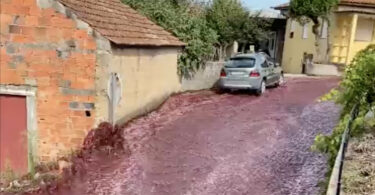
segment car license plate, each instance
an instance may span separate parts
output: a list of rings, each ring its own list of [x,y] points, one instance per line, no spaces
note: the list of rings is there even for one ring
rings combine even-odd
[[[243,75],[243,72],[231,72],[231,75]]]
[[[242,81],[236,80],[230,80],[229,83],[231,85],[241,85],[244,83]]]

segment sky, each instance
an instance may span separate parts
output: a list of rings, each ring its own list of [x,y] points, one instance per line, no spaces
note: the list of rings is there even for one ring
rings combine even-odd
[[[269,7],[271,7],[284,3],[288,2],[290,0],[242,0],[244,4],[248,7],[252,9],[272,9]]]

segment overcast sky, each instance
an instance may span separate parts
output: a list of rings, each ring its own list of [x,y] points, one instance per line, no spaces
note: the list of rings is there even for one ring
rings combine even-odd
[[[289,2],[288,1],[290,0],[242,0],[245,5],[252,9],[271,9],[269,8],[283,3]]]

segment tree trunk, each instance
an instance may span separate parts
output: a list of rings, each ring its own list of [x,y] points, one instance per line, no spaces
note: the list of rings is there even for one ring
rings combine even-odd
[[[223,49],[221,48],[223,48],[221,44],[219,46],[218,53],[218,57],[219,61],[222,61],[222,53]]]
[[[222,52],[223,56],[222,54],[222,59],[225,60],[227,56],[227,51],[226,53],[228,45],[228,44],[225,43],[222,49],[224,50]]]
[[[315,35],[315,39],[316,55],[318,57],[320,57],[320,42],[319,44],[320,35],[319,31],[320,23],[318,19],[313,19],[313,22],[314,24],[312,28],[313,28],[313,34]]]
[[[330,36],[330,31],[331,23],[329,19],[324,20],[327,22],[327,51],[326,51],[327,53],[326,57],[325,62],[328,63],[330,62],[330,50],[331,52],[330,38],[331,34]]]
[[[228,44],[225,44],[223,48],[223,56],[224,62],[227,56],[227,50]]]
[[[247,44],[242,44],[241,47],[241,53],[245,53],[246,45]]]

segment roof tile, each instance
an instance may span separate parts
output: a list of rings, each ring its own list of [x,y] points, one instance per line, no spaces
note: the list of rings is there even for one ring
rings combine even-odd
[[[370,7],[375,7],[375,0],[340,0],[340,4],[351,5],[363,6]],[[273,7],[274,9],[279,10],[287,9],[289,7],[289,3],[286,3]]]
[[[341,3],[344,4],[360,5],[365,6],[375,7],[375,0],[341,0]]]
[[[105,37],[116,44],[124,45],[143,46],[184,46],[184,43],[161,27],[157,25],[144,16],[143,16],[133,9],[118,0],[58,0],[63,4],[70,9],[82,20],[86,22],[94,29],[100,33]]]

